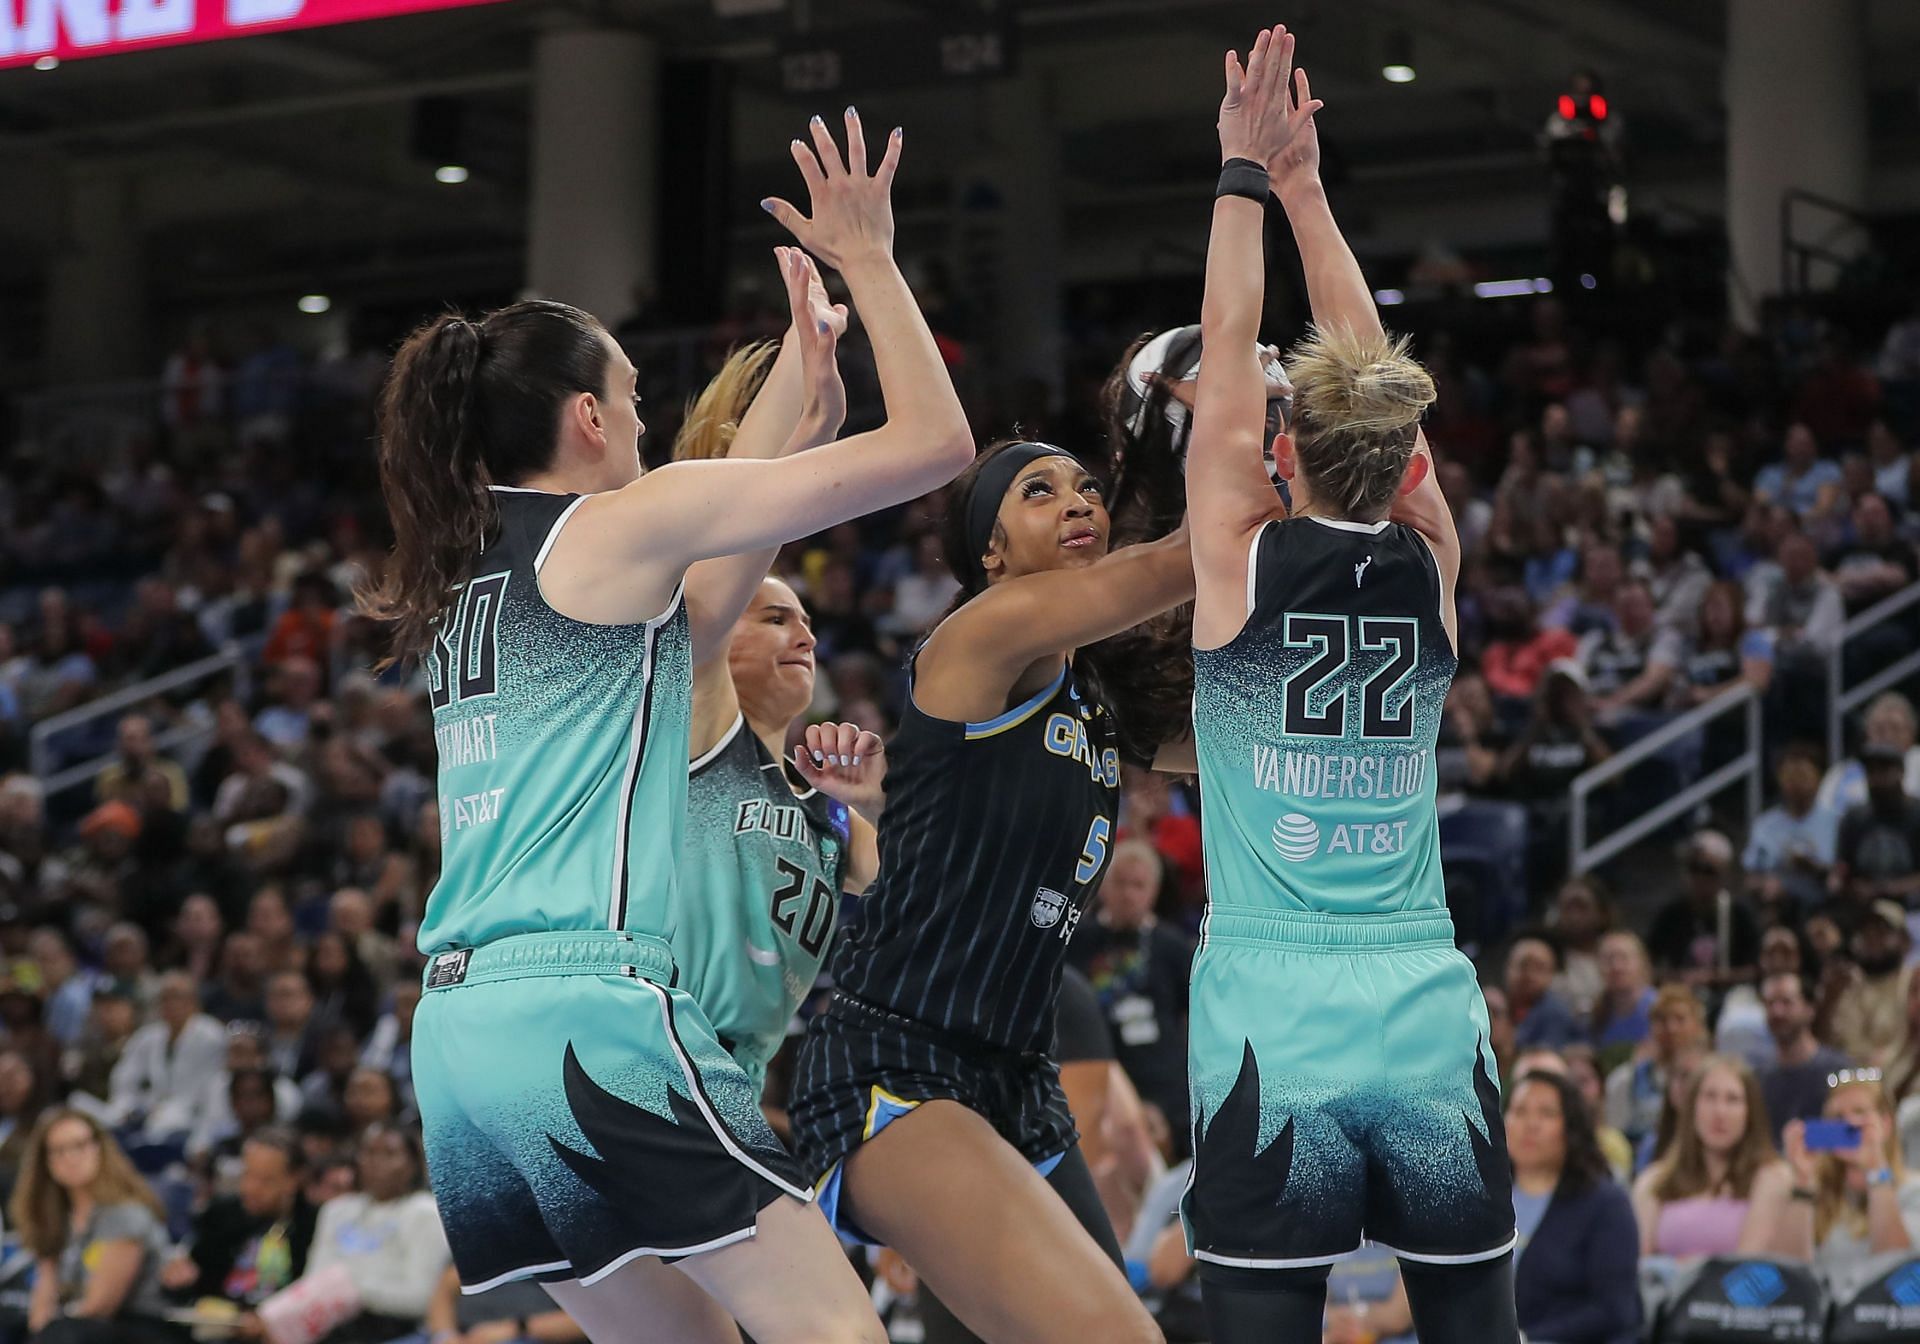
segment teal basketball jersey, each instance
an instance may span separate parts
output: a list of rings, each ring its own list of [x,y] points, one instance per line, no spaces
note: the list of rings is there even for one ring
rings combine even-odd
[[[1195,651],[1195,727],[1205,819],[1203,839],[1211,899],[1222,904],[1335,914],[1445,909],[1445,896],[1438,841],[1434,748],[1457,659],[1443,623],[1440,574],[1427,541],[1404,525],[1347,523],[1304,517],[1265,524],[1249,549],[1248,622],[1233,640],[1217,649]]]
[[[686,832],[677,897],[675,951],[681,986],[699,1004],[720,1040],[756,1085],[763,1082],[767,1065],[780,1047],[796,1008],[812,989],[836,926],[850,834],[848,808],[816,791],[794,792],[782,761],[774,757],[740,716],[720,743],[690,765]]]
[[[556,612],[541,596],[537,575],[560,531],[585,497],[494,486],[499,518],[425,659],[437,743],[442,870],[427,902],[417,944],[427,954],[536,931],[628,930],[671,939],[680,830],[685,813],[692,677],[690,636],[681,589],[658,617],[638,625],[614,626],[580,623]]]

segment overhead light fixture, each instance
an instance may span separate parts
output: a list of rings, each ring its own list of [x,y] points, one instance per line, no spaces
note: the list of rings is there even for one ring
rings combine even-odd
[[[1411,35],[1403,29],[1389,33],[1385,42],[1383,63],[1381,71],[1383,78],[1392,83],[1403,84],[1413,82],[1417,76],[1413,63],[1413,45]]]
[[[300,312],[311,315],[323,314],[329,311],[331,307],[331,301],[329,296],[322,294],[308,294],[299,299],[297,305]]]
[[[434,172],[435,180],[440,183],[451,185],[464,183],[470,178],[469,170],[464,166],[452,164],[438,167]]]
[[[33,68],[39,71],[50,71],[59,67],[60,61],[57,56],[45,55],[34,61]]]
[[[1472,287],[1476,298],[1499,298],[1551,293],[1553,289],[1552,280],[1546,277],[1526,278],[1478,282]]]
[[[1381,306],[1396,306],[1405,303],[1405,296],[1402,290],[1391,288],[1384,288],[1374,291],[1374,297],[1377,304]]]

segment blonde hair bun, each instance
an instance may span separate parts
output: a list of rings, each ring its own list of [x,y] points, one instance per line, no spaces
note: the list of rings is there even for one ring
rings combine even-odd
[[[1417,423],[1437,397],[1432,375],[1409,354],[1410,337],[1386,334],[1361,336],[1344,326],[1330,328],[1314,325],[1290,353],[1286,369],[1295,389],[1297,412],[1325,430],[1340,430],[1357,437],[1393,434]]]

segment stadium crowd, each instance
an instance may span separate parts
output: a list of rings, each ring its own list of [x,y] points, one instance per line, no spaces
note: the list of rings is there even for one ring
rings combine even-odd
[[[1478,952],[1502,1071],[1521,1240],[1521,1324],[1536,1337],[1581,1344],[1636,1338],[1643,1267],[1741,1250],[1803,1260],[1838,1281],[1880,1253],[1920,1245],[1920,978],[1908,974],[1920,891],[1920,743],[1912,704],[1893,692],[1870,703],[1851,757],[1826,760],[1827,669],[1846,622],[1920,573],[1920,316],[1865,346],[1789,310],[1763,337],[1682,329],[1639,343],[1595,333],[1543,298],[1489,354],[1472,357],[1443,329],[1420,342],[1443,392],[1427,429],[1465,541],[1460,659],[1439,761],[1464,926]],[[425,1177],[410,1087],[409,1038],[422,964],[411,942],[445,831],[427,703],[407,669],[373,675],[382,640],[349,596],[382,555],[368,428],[377,356],[310,361],[264,333],[237,359],[196,338],[172,357],[149,407],[57,432],[17,426],[0,501],[0,1192],[10,1203],[0,1296],[13,1337],[73,1341],[176,1338],[170,1313],[226,1314],[257,1338],[261,1305],[303,1281],[350,1312],[329,1341],[579,1339],[537,1288],[459,1297]],[[1185,988],[1205,893],[1192,785],[1128,771],[1119,844],[1096,912],[1072,945],[1096,1019],[1064,1057],[1085,1142],[1135,1277],[1175,1340],[1205,1337],[1175,1211],[1186,1174]],[[1631,869],[1632,900],[1568,868],[1568,783],[1677,714],[1743,686],[1763,703],[1769,806],[1759,818],[1709,811],[1650,843],[1680,858]],[[777,566],[808,602],[820,666],[815,713],[887,730],[899,703],[901,657],[954,593],[938,550],[939,495],[787,548]],[[1091,391],[1128,333],[1082,331],[1065,404],[1019,389],[975,405],[983,433],[1028,401],[1024,429],[1102,453]],[[1334,1272],[1327,1341],[1389,1340],[1411,1327],[1390,1255],[1366,1253]],[[1597,800],[1606,818],[1732,759],[1745,745],[1732,718],[1667,746]],[[1913,646],[1912,611],[1846,643],[1846,674],[1857,680]],[[917,1338],[912,1270],[883,1253],[870,1266],[897,1339]],[[232,663],[154,694],[102,698],[225,650]],[[683,385],[651,402],[653,452],[669,443]],[[694,368],[765,325],[750,314],[694,351]],[[643,370],[656,337],[632,335]],[[1822,1119],[1856,1127],[1836,1146]]]

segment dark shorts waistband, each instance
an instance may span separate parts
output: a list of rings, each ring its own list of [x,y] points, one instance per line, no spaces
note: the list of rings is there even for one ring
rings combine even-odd
[[[663,940],[648,934],[610,930],[537,932],[502,938],[477,947],[450,949],[430,956],[423,979],[424,990],[430,991],[486,982],[549,976],[590,975],[625,975],[667,984],[673,979],[674,964],[670,946]]]
[[[1215,903],[1209,907],[1203,926],[1204,944],[1337,951],[1351,953],[1402,951],[1456,946],[1452,919],[1446,910],[1400,911],[1345,915]]]
[[[983,1064],[998,1063],[1028,1065],[1044,1062],[1048,1057],[1045,1052],[1017,1050],[985,1041],[904,1015],[839,989],[835,989],[827,1011],[847,1019],[861,1021],[929,1041]]]

